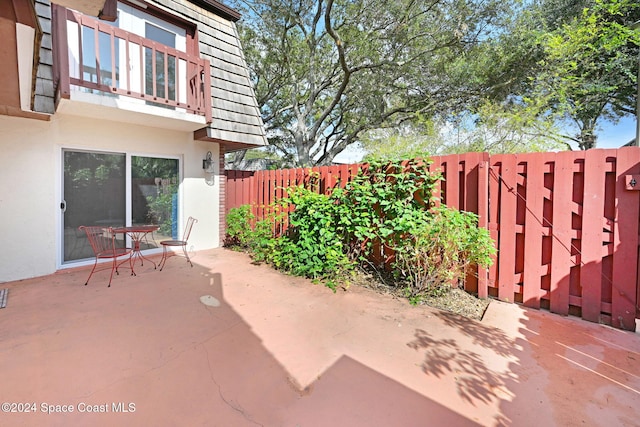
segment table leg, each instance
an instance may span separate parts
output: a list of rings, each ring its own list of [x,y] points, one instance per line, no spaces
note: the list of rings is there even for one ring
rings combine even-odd
[[[134,247],[131,255],[132,257],[132,261],[135,265],[136,258],[140,260],[141,266],[145,265],[144,264],[144,260],[146,260],[154,265],[154,269],[158,269],[156,263],[142,254],[140,246],[141,242],[145,235],[137,236],[136,235],[137,239],[133,239]]]

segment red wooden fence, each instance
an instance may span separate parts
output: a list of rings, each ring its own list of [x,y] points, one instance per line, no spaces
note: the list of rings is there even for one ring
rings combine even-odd
[[[635,318],[639,317],[640,285],[638,279],[639,252],[640,184],[640,147],[628,147],[615,150],[592,150],[577,152],[510,154],[488,156],[487,152],[434,157],[430,170],[440,170],[444,178],[435,191],[444,204],[479,214],[480,226],[488,228],[499,250],[494,265],[488,269],[480,269],[466,280],[464,288],[483,297],[489,296],[535,308],[544,308],[556,313],[578,315],[587,320],[609,324],[627,330],[635,330]],[[360,164],[328,167],[253,172],[227,171],[227,209],[251,203],[257,218],[263,217],[271,203],[284,195],[284,188],[300,184],[313,185],[322,193],[337,185],[344,186],[357,172]]]

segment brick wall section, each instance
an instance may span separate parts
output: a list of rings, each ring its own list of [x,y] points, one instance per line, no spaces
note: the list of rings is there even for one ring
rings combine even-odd
[[[225,170],[225,147],[220,144],[219,163],[219,211],[219,246],[223,245],[226,233],[226,198],[227,180]]]

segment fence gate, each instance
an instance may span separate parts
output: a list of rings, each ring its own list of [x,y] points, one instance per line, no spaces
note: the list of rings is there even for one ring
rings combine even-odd
[[[497,230],[499,255],[490,275],[490,294],[502,300],[518,302],[533,308],[546,308],[555,313],[579,315],[587,320],[606,323],[627,330],[635,329],[638,294],[638,226],[640,214],[640,192],[627,185],[634,175],[640,174],[640,148],[630,147],[617,150],[590,150],[581,152],[533,153],[518,155],[496,155],[491,157],[490,180],[490,229]]]

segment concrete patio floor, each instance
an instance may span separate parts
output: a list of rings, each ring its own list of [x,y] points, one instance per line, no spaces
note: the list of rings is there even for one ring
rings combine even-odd
[[[137,265],[135,278],[125,271],[107,288],[109,271],[98,272],[85,288],[88,268],[61,271],[54,275],[0,285],[9,289],[8,304],[0,313],[0,401],[16,405],[2,406],[1,426],[319,426],[505,426],[640,426],[640,336],[599,325],[493,301],[481,323],[427,307],[414,307],[404,301],[356,287],[333,294],[329,289],[252,264],[245,254],[218,249],[195,253],[193,269],[180,258],[171,258],[162,272]],[[7,409],[32,410],[28,413],[3,412]]]

